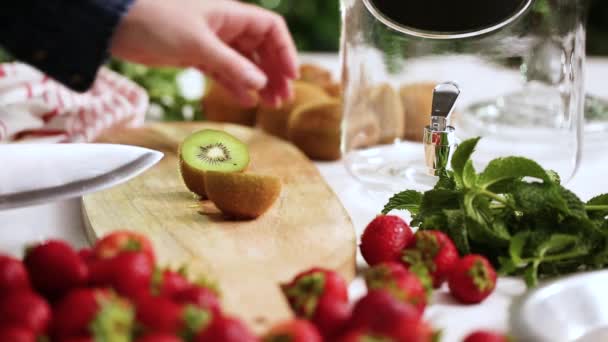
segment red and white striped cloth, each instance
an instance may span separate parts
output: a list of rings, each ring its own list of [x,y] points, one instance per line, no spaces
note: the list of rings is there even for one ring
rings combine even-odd
[[[104,130],[118,125],[138,126],[143,123],[149,100],[146,91],[130,80],[102,66],[93,87],[86,93],[77,93],[51,79],[31,66],[20,63],[0,63],[0,143],[11,142],[87,142],[93,140]]]

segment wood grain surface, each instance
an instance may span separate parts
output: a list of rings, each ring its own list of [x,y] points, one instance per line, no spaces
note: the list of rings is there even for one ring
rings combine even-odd
[[[356,239],[352,223],[342,205],[311,162],[293,145],[253,129],[237,125],[202,123],[164,123],[147,126],[143,128],[114,130],[99,138],[100,142],[130,144],[159,150],[165,153],[163,160],[144,174],[122,185],[83,198],[83,215],[88,228],[87,234],[92,241],[116,229],[130,229],[144,233],[152,240],[161,264],[175,266],[186,264],[191,275],[196,276],[203,275],[217,282],[222,292],[222,299],[225,310],[243,319],[259,334],[275,322],[291,317],[290,311],[280,292],[279,284],[288,281],[297,273],[313,266],[319,266],[337,270],[349,281],[354,277],[355,269]],[[191,132],[204,128],[223,129],[250,145],[251,163],[248,171],[279,176],[283,185],[280,197],[266,214],[253,221],[232,221],[225,218],[212,204],[200,201],[186,189],[179,174],[177,152],[179,143]]]

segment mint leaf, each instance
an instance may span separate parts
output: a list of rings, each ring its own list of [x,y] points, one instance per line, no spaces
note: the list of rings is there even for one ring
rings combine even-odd
[[[560,184],[561,182],[561,178],[557,172],[552,170],[546,170],[547,173],[551,181],[556,184]]]
[[[418,213],[419,208],[421,204],[423,195],[420,192],[412,190],[408,190],[397,194],[390,198],[388,202],[384,207],[382,214],[387,214],[393,210],[406,210],[413,214]]]
[[[463,177],[464,169],[466,164],[469,160],[475,149],[480,139],[479,137],[475,138],[469,139],[460,143],[453,155],[451,161],[451,166],[453,170],[454,174],[454,178],[457,184],[462,185],[463,183]]]
[[[545,170],[536,162],[526,158],[520,157],[507,157],[496,159],[490,162],[484,171],[479,175],[478,184],[483,190],[494,184],[507,179],[512,179],[530,177],[540,179],[547,182],[551,181],[549,176]]]
[[[608,205],[608,194],[603,194],[593,198],[587,202],[587,205]]]
[[[463,210],[443,210],[446,220],[446,226],[444,231],[453,241],[458,250],[461,255],[466,255],[471,253],[468,235],[467,228],[465,224],[465,216]]]
[[[569,210],[569,214],[575,217],[582,218],[588,218],[584,202],[575,194],[569,190],[564,187],[560,185],[558,186],[558,190],[561,196],[565,201]]]
[[[431,212],[437,210],[452,209],[456,209],[460,208],[461,192],[454,190],[437,189],[433,189],[428,191],[424,193],[420,207],[420,212]]]
[[[569,214],[570,211],[567,203],[564,199],[558,187],[552,183],[533,183],[519,182],[512,192],[514,200],[517,206],[522,212],[531,213],[537,213],[546,210],[548,208],[555,209],[564,214]]]
[[[519,268],[523,267],[528,264],[524,259],[523,252],[524,254],[524,249],[528,240],[530,236],[530,231],[524,231],[515,235],[511,240],[509,247],[509,254],[512,262],[515,267]]]
[[[434,188],[434,189],[455,190],[456,188],[456,184],[454,179],[454,175],[453,171],[447,170],[442,170],[444,171],[439,174],[439,179]]]
[[[475,184],[477,180],[477,176],[472,160],[468,160],[466,164],[465,165],[463,172],[463,183],[464,187],[468,188],[472,188]]]

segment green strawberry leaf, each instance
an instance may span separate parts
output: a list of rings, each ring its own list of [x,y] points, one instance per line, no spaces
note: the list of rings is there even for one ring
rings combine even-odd
[[[490,162],[483,172],[479,175],[478,186],[483,189],[486,189],[490,186],[506,179],[511,179],[529,177],[539,179],[548,182],[552,182],[546,171],[536,162],[526,158],[520,157],[506,157],[496,159]]]
[[[390,198],[388,202],[384,207],[382,214],[387,214],[393,210],[404,210],[408,211],[413,214],[418,213],[419,208],[421,204],[423,195],[420,192],[412,190],[408,190],[397,194]]]

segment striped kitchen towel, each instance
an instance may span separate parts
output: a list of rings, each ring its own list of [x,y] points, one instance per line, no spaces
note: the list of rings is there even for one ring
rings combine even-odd
[[[143,123],[149,100],[146,91],[130,80],[104,67],[101,68],[91,89],[85,93],[77,93],[51,79],[33,67],[22,63],[0,63],[0,143],[13,142],[87,142],[93,140],[106,129],[117,126],[137,126]]]

